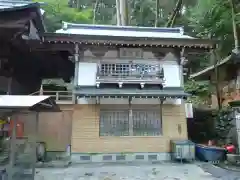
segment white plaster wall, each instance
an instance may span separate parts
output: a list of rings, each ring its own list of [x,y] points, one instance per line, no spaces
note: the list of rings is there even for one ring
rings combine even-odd
[[[81,86],[96,86],[96,81],[97,67],[97,63],[80,62],[78,63],[79,67],[78,78],[79,76],[78,81],[78,85]]]
[[[165,86],[166,87],[181,87],[181,82],[180,67],[176,58],[172,53],[168,53],[162,60],[161,63],[164,70]]]

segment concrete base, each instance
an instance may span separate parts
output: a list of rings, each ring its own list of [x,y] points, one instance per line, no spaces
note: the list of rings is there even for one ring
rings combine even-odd
[[[227,161],[232,164],[238,164],[239,166],[240,162],[240,155],[236,154],[227,154]]]
[[[74,163],[100,163],[119,162],[117,163],[124,162],[155,162],[166,161],[170,161],[171,159],[170,153],[110,153],[106,154],[102,153],[94,153],[96,154],[90,153],[72,153],[71,158],[71,162]]]

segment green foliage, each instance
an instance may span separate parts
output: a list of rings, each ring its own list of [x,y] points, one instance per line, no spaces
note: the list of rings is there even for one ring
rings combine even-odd
[[[230,131],[233,126],[232,122],[234,121],[233,110],[233,109],[229,107],[225,107],[221,109],[214,112],[213,115],[215,122],[215,138],[219,140],[220,142],[218,143],[224,143],[222,144],[230,143],[228,138],[227,138]]]
[[[224,57],[225,56],[229,54],[233,48],[233,33],[231,8],[230,5],[229,0],[199,0],[197,4],[194,6],[188,9],[187,15],[186,15],[189,21],[189,25],[194,33],[201,37],[207,38],[211,37],[220,40],[220,56]]]
[[[185,92],[186,92],[192,95],[188,100],[190,102],[191,102],[196,105],[203,105],[208,103],[208,100],[211,93],[211,86],[208,81],[198,81],[190,80],[186,82],[184,88]]]
[[[62,24],[63,21],[77,23],[91,23],[92,11],[93,10],[89,8],[81,11],[74,8],[70,8],[68,4],[68,0],[34,0],[37,2],[41,2],[45,4],[41,7],[45,10],[45,15],[44,20],[45,18],[45,24],[48,31],[53,32],[61,28]]]

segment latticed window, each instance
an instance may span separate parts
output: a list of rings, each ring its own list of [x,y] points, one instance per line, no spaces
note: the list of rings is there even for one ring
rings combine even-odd
[[[156,110],[133,110],[133,135],[136,136],[159,136],[161,133],[161,120],[160,113]]]
[[[143,77],[141,78],[148,77],[162,77],[163,75],[163,70],[160,66],[160,64],[151,64],[133,63],[114,63],[116,64],[108,63],[102,63],[99,67],[99,72],[101,76],[120,77],[122,78],[131,76],[138,77]]]
[[[162,131],[161,122],[161,117],[159,111],[160,110],[133,110],[132,113],[132,118],[130,119],[128,110],[121,110],[123,111],[115,110],[101,110],[100,113],[100,136],[157,136],[161,135]]]
[[[115,110],[111,111],[105,110],[101,110],[100,113],[100,136],[128,136],[129,134],[129,125],[128,112],[127,110],[117,111]]]

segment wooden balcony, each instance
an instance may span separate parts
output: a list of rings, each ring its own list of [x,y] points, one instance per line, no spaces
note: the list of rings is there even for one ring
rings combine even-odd
[[[102,63],[98,65],[97,78],[97,83],[118,83],[116,82],[123,83],[135,83],[156,84],[160,84],[164,83],[164,71],[162,67],[161,67],[159,63],[151,63],[147,64],[143,63],[120,63],[106,62],[102,62]]]

